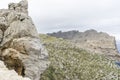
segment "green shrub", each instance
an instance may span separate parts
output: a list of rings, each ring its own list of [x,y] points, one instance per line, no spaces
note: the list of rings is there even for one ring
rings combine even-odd
[[[40,35],[41,41],[43,42],[47,49],[50,56],[50,59],[51,63],[48,69],[41,75],[41,79],[39,80],[118,80],[119,72],[120,71],[116,65],[115,65],[113,61],[110,60],[103,55],[95,54],[90,53],[75,46],[74,43],[72,43],[69,41],[52,37],[45,35]]]

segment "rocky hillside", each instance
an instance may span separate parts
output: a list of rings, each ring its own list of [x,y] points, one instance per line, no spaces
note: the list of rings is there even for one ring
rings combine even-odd
[[[49,63],[48,58],[48,54],[46,50],[41,44],[39,37],[39,36],[36,29],[34,24],[31,18],[28,14],[28,4],[27,0],[23,0],[18,3],[11,3],[8,5],[8,9],[1,9],[0,12],[0,60],[4,62],[7,68],[11,70],[15,70],[18,74],[18,75],[28,77],[32,80],[39,80],[40,78],[41,72],[42,74],[47,67],[48,67]],[[10,79],[12,80],[20,80],[22,79]],[[11,80],[9,79],[2,79],[3,80]],[[6,77],[6,74],[4,74],[4,77]],[[2,74],[1,71],[0,74]],[[9,73],[12,74],[12,73],[13,72]],[[1,77],[0,78],[1,80]]]
[[[116,42],[114,37],[113,36],[109,36],[107,33],[99,32],[98,32],[94,30],[88,30],[84,32],[75,31],[61,32],[61,31],[54,33],[50,33],[47,35],[53,36],[59,38],[67,39],[72,41],[79,47],[87,50],[93,53],[98,53],[108,55],[116,55],[118,52],[116,46]]]
[[[113,63],[115,62],[105,56],[100,54],[91,54],[86,51],[82,49],[77,46],[72,42],[68,40],[65,40],[60,38],[52,37],[47,35],[41,34],[40,37],[43,43],[46,47],[48,51],[50,58],[51,63],[48,69],[43,73],[41,79],[39,80],[118,80],[120,79],[119,74],[120,76],[120,69]]]

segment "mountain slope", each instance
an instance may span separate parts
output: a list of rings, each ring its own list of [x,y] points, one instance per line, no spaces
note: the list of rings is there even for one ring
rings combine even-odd
[[[47,49],[49,54],[51,63],[48,69],[43,73],[41,79],[39,80],[118,80],[119,71],[118,67],[114,64],[114,62],[110,60],[103,55],[97,54],[91,54],[87,52],[86,51],[81,49],[74,44],[67,40],[62,39],[49,36],[42,34],[40,36],[42,42],[43,42]]]
[[[88,30],[84,32],[75,31],[73,30],[74,31],[61,32],[61,31],[54,33],[50,33],[47,35],[53,36],[59,38],[61,38],[73,41],[78,47],[85,49],[90,52],[94,53],[98,53],[108,55],[116,55],[118,52],[116,46],[116,42],[115,37],[111,36],[110,37],[107,33],[99,32],[96,31],[91,29],[92,30]]]

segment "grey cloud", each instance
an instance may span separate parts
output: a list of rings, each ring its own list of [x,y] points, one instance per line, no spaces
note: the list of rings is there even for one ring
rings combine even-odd
[[[95,29],[99,31],[104,31],[112,35],[114,35],[118,38],[120,39],[120,19],[120,0],[29,0],[29,15],[32,16],[34,22],[37,27],[37,28],[40,33],[44,33],[56,31],[62,30],[65,31],[74,29],[77,30],[83,31],[90,28]],[[0,8],[2,8],[6,7],[8,3],[14,1],[12,0],[4,0],[0,1]],[[15,2],[21,1],[19,0],[15,0]]]

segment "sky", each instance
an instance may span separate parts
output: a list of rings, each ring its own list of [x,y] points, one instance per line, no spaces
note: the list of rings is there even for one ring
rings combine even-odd
[[[32,18],[36,26],[39,33],[43,33],[56,32],[60,30],[64,31],[75,30],[84,31],[90,29],[96,29],[94,30],[105,32],[116,37],[117,40],[120,40],[120,0],[28,0],[29,4],[29,14]],[[7,8],[8,3],[13,2],[18,2],[21,0],[0,0],[0,8]]]

